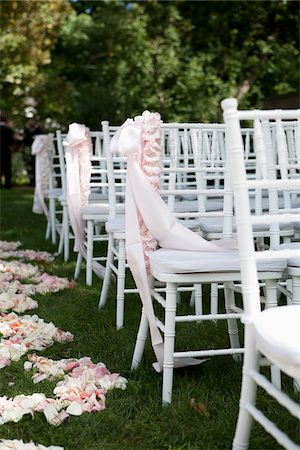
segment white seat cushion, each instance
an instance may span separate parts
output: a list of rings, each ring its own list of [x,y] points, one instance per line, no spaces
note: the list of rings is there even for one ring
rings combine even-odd
[[[289,306],[282,306],[266,309],[254,320],[254,326],[256,334],[257,348],[272,361],[276,361],[280,366],[280,361],[287,365],[295,365],[299,366],[298,370],[300,370],[300,305],[291,305]]]
[[[105,225],[106,232],[109,233],[109,232],[124,233],[125,235],[125,216],[123,215],[119,215],[113,218],[109,219],[108,219]]]
[[[292,242],[288,243],[284,243],[279,245],[278,250],[287,249],[296,249],[296,253],[295,256],[289,257],[287,260],[287,265],[290,267],[300,267],[300,242]]]
[[[212,217],[210,218],[201,218],[200,217],[199,222],[201,229],[204,233],[222,233],[223,231],[223,217]],[[263,232],[268,230],[270,225],[266,224],[255,224],[253,229],[257,232]],[[287,223],[285,224],[281,224],[280,227],[281,230],[293,230],[295,224],[291,223]],[[233,220],[233,232],[236,233],[236,227],[234,217]]]
[[[199,209],[199,205],[197,200],[180,200],[182,201],[177,201],[174,208],[175,212],[179,213],[192,212],[197,212]],[[223,207],[223,203],[221,200],[215,199],[207,199],[206,202],[206,211],[222,211]]]
[[[89,203],[101,202],[108,203],[108,196],[107,194],[103,194],[99,192],[96,192],[92,191],[89,196]]]
[[[97,216],[97,219],[101,218],[99,217],[107,218],[107,217],[109,213],[109,205],[106,203],[97,203],[93,204],[90,204],[86,206],[80,208],[81,215],[82,215],[84,219],[92,219],[92,218]]]
[[[150,262],[150,266],[163,273],[190,273],[199,272],[203,273],[208,272],[240,272],[240,264],[238,251],[216,252],[196,252],[177,250],[160,249],[149,254]],[[279,258],[275,260],[262,260],[258,262],[258,270],[261,271],[277,272],[281,273],[286,267],[286,259],[282,258]]]

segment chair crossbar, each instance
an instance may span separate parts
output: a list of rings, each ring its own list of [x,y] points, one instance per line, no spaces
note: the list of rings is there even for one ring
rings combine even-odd
[[[277,440],[277,442],[283,446],[283,448],[291,450],[299,450],[299,446],[294,443],[291,439],[270,420],[257,408],[250,404],[244,406],[254,419],[270,434]]]
[[[229,348],[225,349],[210,349],[204,350],[190,351],[174,352],[174,358],[187,358],[185,357],[192,358],[203,357],[212,356],[210,357],[217,356],[221,356],[239,354],[244,353],[244,349],[242,348]]]
[[[300,109],[295,112],[295,110],[283,110],[280,109],[276,110],[262,110],[242,111],[238,111],[238,118],[241,120],[253,120],[257,119],[264,120],[270,120],[268,119],[274,120],[278,119],[291,120],[296,118],[300,119]]]
[[[234,313],[230,313],[224,314],[221,313],[217,314],[207,314],[195,315],[197,314],[191,315],[184,315],[180,316],[176,315],[175,322],[190,322],[199,321],[197,322],[204,321],[218,320],[233,319],[240,319],[242,315],[243,314]]]
[[[266,377],[254,370],[249,371],[249,375],[256,383],[258,385],[263,388],[266,392],[274,398],[294,416],[300,420],[300,411],[298,403],[292,399],[286,394],[282,391],[275,387],[273,383],[269,381]]]

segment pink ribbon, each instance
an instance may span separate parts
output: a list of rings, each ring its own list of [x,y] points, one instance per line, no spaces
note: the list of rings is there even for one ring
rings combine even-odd
[[[45,202],[45,189],[48,190],[48,183],[43,178],[45,170],[49,170],[50,162],[50,154],[51,146],[53,142],[53,134],[46,135],[36,135],[33,142],[31,149],[31,154],[35,156],[35,186],[33,206],[32,211],[37,214],[43,214],[43,212],[48,219],[49,216],[49,211],[47,206]]]
[[[63,143],[65,147],[66,163],[67,204],[69,216],[75,239],[74,250],[80,252],[86,260],[85,234],[84,227],[84,221],[81,214],[81,206],[87,206],[90,191],[89,188],[91,168],[92,143],[89,129],[84,125],[76,123],[69,124],[69,131]],[[97,262],[93,261],[93,270],[99,277],[104,278],[105,268]]]

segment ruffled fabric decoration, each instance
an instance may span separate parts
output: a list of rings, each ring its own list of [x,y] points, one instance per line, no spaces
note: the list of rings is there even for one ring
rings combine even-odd
[[[137,286],[149,324],[152,345],[158,362],[155,367],[162,371],[163,357],[163,339],[156,324],[151,297],[151,290],[152,280],[149,274],[148,255],[150,251],[155,251],[156,243],[162,248],[193,251],[226,251],[229,243],[229,248],[235,248],[236,242],[231,240],[207,241],[197,234],[180,224],[160,196],[158,189],[158,180],[161,168],[158,154],[161,150],[160,141],[160,115],[156,113],[152,114],[147,110],[142,115],[132,119],[127,119],[112,139],[110,148],[113,153],[119,153],[127,155],[127,172],[125,210],[126,226],[126,250],[127,260]]]
[[[69,127],[68,133],[63,142],[65,148],[66,160],[67,201],[69,216],[75,239],[74,250],[80,252],[85,259],[86,257],[86,250],[84,242],[84,222],[81,215],[81,207],[88,205],[88,200],[90,192],[89,188],[91,171],[92,142],[89,129],[82,124],[72,123]],[[98,276],[102,278],[104,277],[105,270],[103,266],[97,262],[93,261],[93,269]]]
[[[35,186],[33,206],[32,211],[37,214],[43,214],[43,212],[48,219],[49,216],[49,211],[47,206],[45,202],[45,197],[48,192],[48,179],[52,153],[53,149],[53,134],[49,133],[51,134],[45,135],[39,135],[35,136],[32,146],[31,151],[32,155],[35,155]]]

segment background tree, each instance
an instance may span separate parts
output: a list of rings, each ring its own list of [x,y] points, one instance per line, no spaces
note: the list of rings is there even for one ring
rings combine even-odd
[[[1,34],[0,41],[1,63],[1,73],[0,86],[1,90],[0,107],[8,111],[16,118],[23,117],[27,97],[31,97],[34,90],[43,82],[43,67],[51,63],[51,50],[55,43],[60,27],[72,8],[67,0],[56,1],[52,0],[44,1],[11,1],[1,1],[0,8],[0,18]]]
[[[272,0],[267,2],[263,1],[160,1],[156,0],[138,1],[109,0],[99,1],[73,1],[69,3],[65,1],[29,2],[5,1],[3,43],[10,41],[10,51],[6,50],[4,66],[5,79],[2,100],[4,106],[16,105],[22,96],[34,97],[40,116],[54,126],[61,124],[64,128],[72,121],[82,122],[94,129],[99,128],[100,120],[107,119],[116,124],[123,122],[126,117],[138,114],[145,108],[160,111],[164,120],[197,121],[221,121],[220,100],[227,96],[238,96],[242,107],[260,107],[263,99],[274,95],[297,92],[299,87],[299,1]],[[28,16],[27,27],[35,45],[31,46],[24,39],[25,18],[24,14]],[[13,29],[19,30],[15,36]]]

